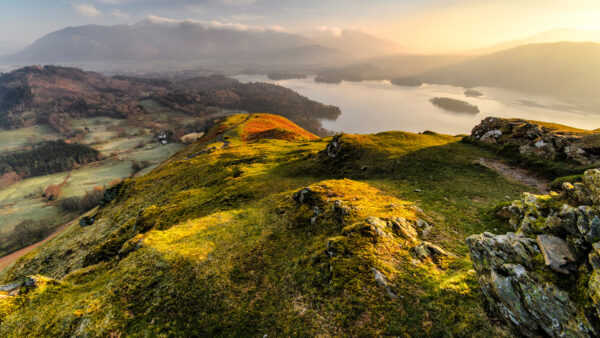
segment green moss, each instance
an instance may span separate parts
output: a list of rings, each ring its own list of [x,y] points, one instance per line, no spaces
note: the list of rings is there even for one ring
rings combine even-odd
[[[565,176],[557,178],[550,183],[550,188],[556,190],[562,190],[562,187],[563,183],[567,182],[572,183],[581,182],[583,177],[583,174],[576,174],[578,175],[573,175]]]
[[[14,332],[23,336],[85,335],[178,336],[380,336],[384,335],[437,336],[497,336],[506,334],[487,319],[464,240],[470,234],[506,227],[488,211],[508,196],[513,200],[526,189],[475,163],[478,157],[497,157],[490,151],[458,142],[459,138],[432,133],[420,134],[393,132],[365,136],[345,135],[341,138],[343,149],[340,157],[332,160],[323,153],[330,139],[295,142],[271,139],[248,143],[242,142],[235,128],[226,132],[230,146],[223,148],[218,134],[245,120],[245,115],[233,115],[202,140],[186,148],[144,177],[126,181],[117,198],[100,211],[98,223],[88,228],[72,227],[1,275],[0,282],[8,282],[24,275],[41,273],[61,280],[61,285],[33,295],[30,302],[8,307],[0,335]],[[398,216],[413,222],[422,218],[432,225],[428,240],[458,255],[435,262],[416,260],[412,249],[422,241],[397,234],[387,221]],[[293,199],[295,193],[308,186],[312,196],[304,205]],[[375,280],[375,269],[384,279],[387,287]],[[381,221],[375,227],[366,220],[371,216]]]

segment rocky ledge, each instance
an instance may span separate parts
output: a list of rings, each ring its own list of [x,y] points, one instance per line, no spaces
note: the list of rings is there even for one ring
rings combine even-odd
[[[487,144],[493,144],[501,146],[508,145],[517,145],[521,154],[539,157],[552,160],[569,160],[581,165],[588,165],[600,163],[600,132],[581,130],[563,126],[519,119],[507,119],[488,117],[472,130],[471,137],[475,140]]]
[[[485,233],[468,237],[467,242],[480,285],[493,315],[499,317],[520,334],[531,336],[547,335],[554,337],[595,337],[600,331],[600,170],[595,169],[586,171],[582,183],[565,183],[563,194],[535,195],[526,193],[518,200],[500,210],[498,214],[508,219],[515,232],[499,235]]]

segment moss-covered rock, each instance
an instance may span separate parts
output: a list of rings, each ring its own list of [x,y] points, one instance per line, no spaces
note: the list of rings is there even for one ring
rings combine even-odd
[[[474,266],[479,276],[479,282],[493,312],[520,332],[532,337],[541,332],[554,337],[589,337],[598,335],[600,318],[599,314],[598,277],[600,258],[598,254],[600,222],[597,206],[594,201],[595,195],[600,187],[599,170],[589,170],[584,174],[583,183],[578,183],[579,190],[569,186],[561,196],[556,194],[541,196],[527,194],[504,209],[504,214],[510,216],[510,223],[517,232],[503,235],[484,234],[471,236],[467,240]],[[581,205],[590,201],[593,205]],[[566,203],[573,203],[575,207]]]
[[[597,140],[599,134],[594,131],[583,130],[555,124],[517,119],[508,119],[488,117],[472,130],[471,138],[481,143],[499,146],[514,145],[519,153],[549,160],[567,160],[582,165],[600,164],[598,153],[600,149],[600,144]]]

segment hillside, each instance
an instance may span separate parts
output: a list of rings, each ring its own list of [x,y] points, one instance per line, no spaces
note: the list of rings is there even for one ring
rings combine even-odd
[[[570,98],[583,99],[597,103],[597,89],[600,85],[600,65],[597,61],[600,56],[600,43],[583,43],[561,42],[559,43],[535,44],[521,46],[468,60],[457,64],[426,72],[417,78],[425,82],[445,84],[467,87],[485,86],[506,88],[530,93]]]
[[[178,80],[146,79],[122,76],[110,77],[77,69],[52,66],[39,67],[35,66],[0,75],[0,257],[37,242],[54,229],[70,221],[97,204],[104,190],[122,179],[145,174],[183,148],[186,139],[195,140],[211,127],[217,120],[237,112],[271,112],[290,118],[312,133],[326,136],[329,132],[321,127],[320,118],[336,119],[341,112],[338,108],[313,101],[286,88],[264,83],[244,83],[222,76],[195,77]],[[265,134],[249,135],[249,138],[285,135],[291,138],[297,137],[284,130],[274,130]],[[42,233],[26,230],[32,227],[45,229]]]
[[[600,30],[588,30],[573,28],[557,28],[555,29],[551,29],[532,36],[521,39],[504,42],[491,46],[470,51],[470,53],[477,54],[489,54],[525,45],[545,43],[553,43],[566,41],[577,42],[600,42]]]
[[[62,233],[0,273],[0,335],[41,336],[73,335],[178,336],[399,336],[513,336],[521,331],[508,328],[516,320],[524,320],[528,334],[593,333],[593,325],[572,309],[579,308],[594,319],[591,303],[579,293],[586,288],[590,271],[569,278],[583,284],[566,284],[536,256],[514,255],[520,243],[537,252],[531,238],[513,242],[514,234],[493,236],[511,230],[514,224],[503,219],[509,211],[530,230],[533,225],[524,215],[548,215],[560,197],[556,193],[531,199],[525,191],[538,192],[535,187],[522,185],[511,169],[497,172],[481,164],[499,163],[505,156],[501,150],[456,137],[427,132],[421,134],[386,132],[373,135],[339,135],[321,139],[279,116],[265,114],[231,115],[211,128],[199,141],[187,147],[144,177],[130,179],[108,191],[104,205],[88,214],[95,222],[69,225]],[[547,123],[488,118],[473,130],[472,138],[494,121],[522,136],[533,126],[556,137],[569,134],[591,135],[595,133]],[[589,171],[582,183],[566,183],[564,195],[575,194],[589,204],[595,184]],[[514,263],[501,267],[503,259],[526,258],[528,277],[497,277],[502,268],[520,271]],[[517,319],[512,319],[503,304],[525,307]],[[501,282],[515,279],[515,298],[501,292],[511,288]],[[585,169],[557,159],[554,163],[572,171]],[[531,297],[521,296],[530,286],[536,293]],[[508,255],[481,259],[496,254],[494,247]],[[528,313],[538,314],[547,309],[538,321]],[[590,278],[590,290],[596,290],[596,282]],[[557,325],[547,324],[554,318],[560,318]],[[540,297],[552,299],[547,304]]]
[[[464,240],[468,235],[507,228],[487,211],[507,196],[514,198],[527,189],[476,163],[477,158],[497,158],[491,151],[460,142],[459,138],[432,133],[420,134],[389,132],[372,135],[343,135],[320,140],[280,117],[258,114],[231,116],[213,127],[200,141],[187,147],[145,177],[125,181],[111,203],[97,211],[95,224],[85,227],[73,224],[62,233],[0,274],[0,285],[20,280],[25,276],[33,276],[28,291],[15,296],[0,295],[0,335],[9,333],[23,335],[209,335],[213,336],[250,335],[288,336],[293,335],[445,335],[506,336],[507,331],[486,318],[479,290]]]
[[[217,75],[174,81],[158,79],[145,79],[121,76],[109,77],[93,72],[86,72],[78,69],[53,66],[31,66],[0,75],[0,128],[9,129],[28,127],[38,124],[48,124],[61,134],[70,137],[74,131],[69,122],[73,118],[102,116],[127,119],[131,125],[148,127],[158,131],[168,129],[179,137],[223,114],[223,109],[255,112],[276,113],[291,119],[313,132],[323,134],[327,132],[321,128],[319,118],[335,119],[341,114],[337,107],[327,106],[311,100],[283,87],[262,83],[241,83],[236,80]],[[157,111],[170,114],[168,124],[158,124]],[[198,119],[191,124],[190,117]]]

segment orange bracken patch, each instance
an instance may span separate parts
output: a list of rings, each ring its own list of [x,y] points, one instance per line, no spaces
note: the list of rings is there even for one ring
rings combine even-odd
[[[257,114],[252,116],[252,118],[243,125],[242,140],[249,141],[272,138],[287,140],[313,140],[318,138],[317,136],[303,129],[294,123],[281,116],[266,114]]]

